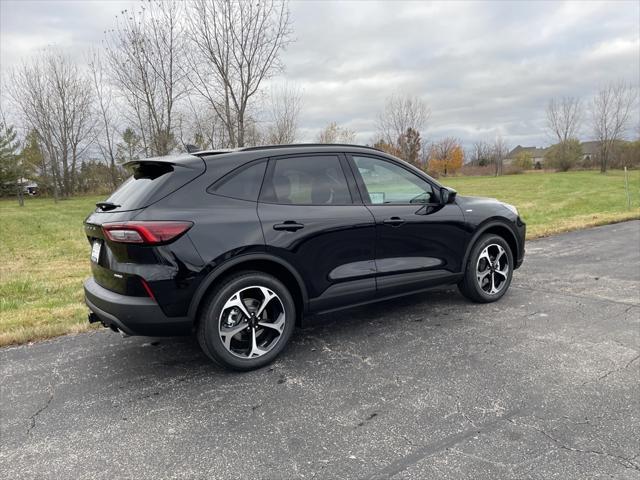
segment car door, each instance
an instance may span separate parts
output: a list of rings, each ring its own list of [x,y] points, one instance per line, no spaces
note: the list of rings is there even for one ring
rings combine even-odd
[[[286,261],[296,269],[305,282],[309,299],[309,306],[311,311],[324,311],[372,299],[375,293],[375,266],[374,259],[375,237],[375,222],[372,214],[361,202],[349,167],[343,155],[337,154],[287,156],[270,159],[261,192],[258,211],[264,234],[267,250]]]
[[[376,224],[376,252],[375,256],[378,296],[385,296],[422,289],[437,284],[455,280],[460,274],[468,234],[465,229],[463,213],[456,203],[441,205],[439,186],[420,176],[407,166],[387,158],[355,154],[348,157],[365,203],[374,216]]]

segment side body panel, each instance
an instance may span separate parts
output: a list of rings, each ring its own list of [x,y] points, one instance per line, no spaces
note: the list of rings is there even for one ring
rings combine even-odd
[[[294,267],[304,280],[309,298],[309,307],[311,311],[327,310],[347,304],[371,300],[375,293],[375,267],[374,263],[375,227],[372,215],[363,205],[337,206],[319,206],[277,205],[260,203],[258,209],[264,232],[267,252],[281,258]],[[300,223],[305,227],[296,231],[277,231],[273,227],[288,221]]]

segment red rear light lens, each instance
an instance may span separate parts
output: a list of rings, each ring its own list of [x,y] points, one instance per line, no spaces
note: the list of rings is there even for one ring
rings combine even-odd
[[[130,243],[152,245],[166,243],[176,239],[187,231],[193,224],[192,222],[174,221],[131,221],[133,222],[111,223],[102,224],[102,228],[106,237],[113,242],[122,243]]]

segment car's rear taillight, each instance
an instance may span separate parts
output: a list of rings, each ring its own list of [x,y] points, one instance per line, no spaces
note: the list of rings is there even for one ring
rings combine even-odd
[[[102,228],[106,237],[113,242],[152,245],[166,243],[174,240],[186,232],[193,224],[192,222],[176,221],[129,221],[131,222],[109,223],[103,224]]]

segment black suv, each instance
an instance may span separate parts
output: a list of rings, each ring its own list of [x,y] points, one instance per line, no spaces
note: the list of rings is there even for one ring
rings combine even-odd
[[[405,295],[441,285],[456,284],[465,297],[477,302],[493,302],[504,295],[524,255],[525,226],[514,207],[492,199],[460,196],[405,162],[375,149],[348,145],[293,145],[204,152],[128,162],[132,176],[85,220],[85,231],[91,246],[92,276],[84,284],[86,302],[91,312],[88,318],[125,334],[154,336],[185,334],[195,330],[202,349],[213,360],[232,369],[247,370],[264,365],[280,354],[302,317]]]

